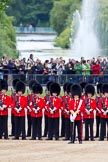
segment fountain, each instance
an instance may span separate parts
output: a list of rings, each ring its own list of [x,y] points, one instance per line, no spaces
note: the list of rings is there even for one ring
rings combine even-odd
[[[83,56],[87,59],[91,58],[92,57],[97,57],[99,54],[99,45],[98,40],[95,33],[95,26],[96,20],[98,13],[98,0],[83,0],[82,5],[81,14],[82,15],[77,17],[80,18],[79,22],[79,26],[75,35],[74,40],[75,41],[71,42],[71,55],[77,56],[75,57],[77,58],[81,58],[79,57]],[[77,13],[78,15],[78,12]]]

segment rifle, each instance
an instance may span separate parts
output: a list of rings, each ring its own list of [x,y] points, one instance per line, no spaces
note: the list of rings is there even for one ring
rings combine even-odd
[[[107,105],[106,107],[104,100],[103,102],[103,99],[101,95],[100,100],[101,98],[102,108],[104,112],[102,112],[105,113],[105,115],[107,115],[108,111],[106,114],[105,111],[106,113],[107,109]]]
[[[67,112],[69,109],[69,105],[67,99],[68,98],[65,98],[66,108]]]
[[[86,97],[85,100],[86,108],[89,112],[91,108],[89,104],[88,103],[88,99]]]
[[[2,97],[0,97],[0,107],[4,106],[3,105]]]
[[[16,101],[15,99],[16,103],[16,108],[19,109],[20,107],[20,105],[18,101],[18,97],[17,96],[15,97]]]
[[[97,106],[96,110],[99,114],[100,113],[99,106],[98,96],[96,96],[96,108]]]
[[[39,110],[35,100],[34,95],[32,95],[32,103],[35,110],[33,111],[36,113],[38,113]]]
[[[51,101],[49,97],[49,104],[52,112],[50,113],[52,114],[56,113],[55,112],[54,106]]]
[[[0,98],[0,107],[2,107],[3,106],[2,95]]]
[[[68,116],[69,114],[69,106],[67,98],[65,98],[66,110],[65,112]]]

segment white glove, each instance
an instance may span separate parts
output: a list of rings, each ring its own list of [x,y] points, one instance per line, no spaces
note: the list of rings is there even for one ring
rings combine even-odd
[[[5,109],[6,107],[6,105],[1,106]]]
[[[74,122],[74,119],[72,113],[70,116],[70,121],[73,122]]]
[[[88,115],[90,115],[90,111],[86,109],[87,116]]]
[[[21,111],[23,109],[21,107],[17,110]]]
[[[15,106],[15,110],[17,113],[17,108]]]
[[[33,109],[34,113],[36,109],[34,107]]]
[[[65,109],[65,113],[68,115],[69,115],[69,111]]]
[[[53,111],[56,111],[56,107],[54,107]]]
[[[49,112],[52,114],[54,114],[54,111],[52,110]]]
[[[35,114],[39,113],[38,112],[36,108],[35,110]]]
[[[31,101],[29,105],[30,105],[31,107],[32,103]]]
[[[37,107],[37,111],[41,110],[39,109],[41,108]]]
[[[3,111],[5,109],[2,107],[0,107],[0,110]]]
[[[75,112],[73,115],[74,120],[75,120],[77,115],[76,114]]]
[[[17,109],[17,113],[21,112],[19,111],[21,110]]]
[[[29,106],[27,106],[27,108],[29,111],[30,113],[31,111],[31,110]]]
[[[90,109],[89,112],[92,112],[93,109]]]
[[[105,111],[104,110],[103,115],[106,115],[108,113]]]

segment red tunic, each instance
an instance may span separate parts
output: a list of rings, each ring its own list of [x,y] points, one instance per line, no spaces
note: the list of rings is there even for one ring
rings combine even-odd
[[[44,103],[44,99],[38,97],[37,98],[35,94],[34,96],[34,101],[32,100],[32,105],[30,107],[32,111],[31,112],[31,117],[37,117],[35,118],[39,117],[42,117],[42,109],[44,108],[45,104]],[[33,106],[34,103],[33,102],[35,102],[37,107],[37,110],[39,107],[39,110],[37,112],[37,114],[34,110],[34,104]],[[36,108],[35,109],[36,111]]]
[[[100,117],[103,118],[108,118],[108,112],[105,116],[104,113],[101,111],[103,111],[103,107],[102,102],[105,104],[107,112],[108,110],[108,98],[102,97],[104,98],[100,99],[100,110],[101,112]]]
[[[81,111],[77,114],[77,115],[75,119],[76,120],[81,120],[82,118],[81,113],[83,113],[85,109],[85,105],[83,100],[81,99],[77,99],[78,100],[72,99],[71,100],[69,103],[69,110],[73,110],[75,113],[77,110]],[[81,104],[82,103],[80,107],[79,108],[79,109],[78,108],[80,101],[81,100]]]
[[[5,106],[4,110],[0,110],[0,116],[7,116],[8,114],[8,108],[10,105],[11,101],[9,96],[5,95],[1,95],[0,98],[1,96],[1,101],[4,106]]]
[[[89,106],[91,110],[89,115],[88,113],[87,115],[86,108],[86,102],[85,105],[84,118],[86,118],[93,119],[94,117],[94,110],[96,110],[96,100],[92,98],[89,99],[87,98],[86,97],[87,103]]]
[[[27,106],[27,97],[23,96],[18,96],[16,93],[16,96],[14,100],[13,99],[12,108],[13,108],[15,113],[13,114],[16,116],[20,116],[18,117],[25,116],[25,109]],[[20,107],[22,108],[20,112],[18,113],[16,110],[16,101],[18,101]]]
[[[54,97],[52,96],[50,97],[50,102],[52,103],[50,104],[49,102],[47,102],[46,106],[45,106],[48,111],[48,116],[49,118],[59,118],[60,115],[59,110],[60,110],[62,105],[61,105],[61,99],[59,97]],[[53,105],[53,108],[55,108],[55,110],[53,114],[51,114],[51,104]],[[52,109],[53,111],[54,109]]]

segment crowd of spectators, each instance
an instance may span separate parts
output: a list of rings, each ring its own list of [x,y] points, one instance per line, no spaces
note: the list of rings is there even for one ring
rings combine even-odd
[[[96,58],[92,58],[89,60],[87,60],[83,57],[82,56],[80,61],[69,58],[69,60],[67,61],[62,58],[62,57],[54,59],[55,58],[52,58],[43,62],[39,59],[36,59],[35,61],[33,54],[30,54],[29,58],[26,61],[26,58],[20,59],[22,60],[16,59],[10,59],[8,60],[6,55],[3,56],[0,62],[0,78],[4,77],[4,75],[12,74],[12,76],[18,77],[20,76],[23,81],[27,79],[29,80],[32,79],[36,79],[33,77],[39,77],[38,79],[42,78],[41,82],[43,83],[48,81],[49,80],[56,80],[56,77],[59,78],[60,83],[62,84],[63,80],[67,78],[68,78],[70,82],[78,82],[84,80],[88,82],[91,82],[95,84],[98,82],[108,82],[108,60],[107,58],[103,58],[100,56]]]

